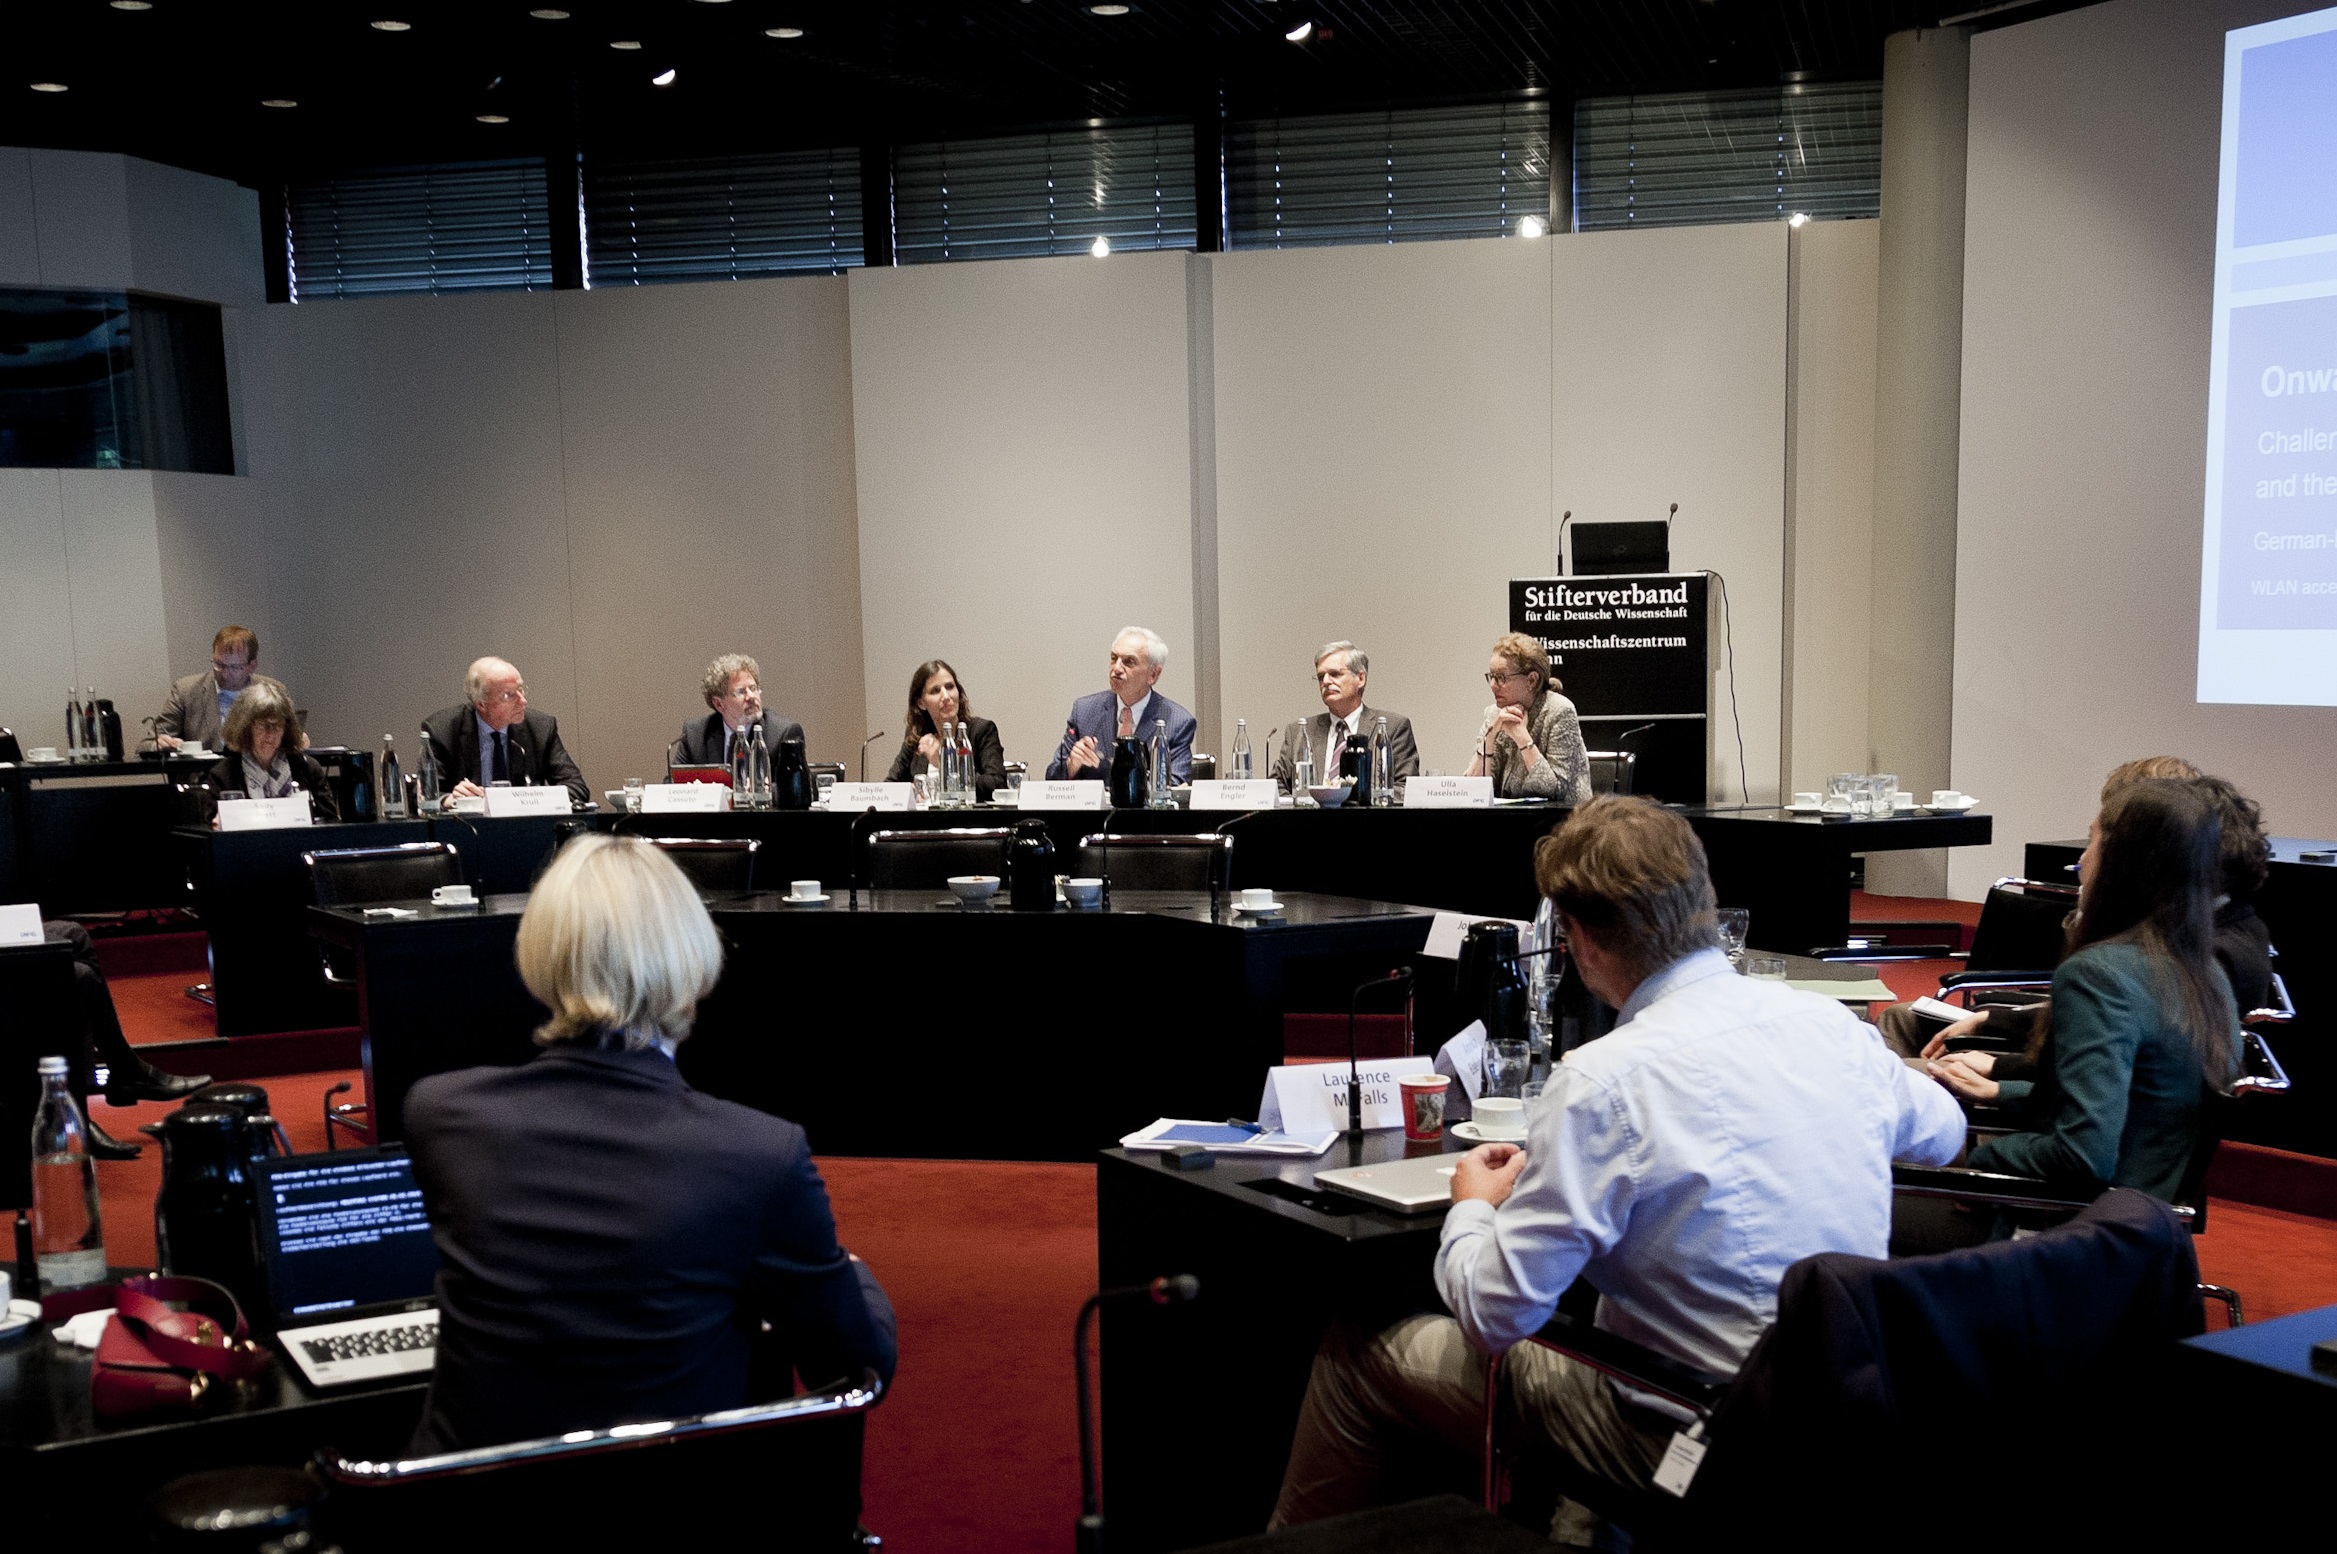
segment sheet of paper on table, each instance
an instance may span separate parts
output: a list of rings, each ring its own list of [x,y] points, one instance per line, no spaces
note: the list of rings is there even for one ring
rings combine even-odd
[[[1307,1157],[1321,1156],[1340,1134],[1336,1128],[1296,1134],[1233,1123],[1210,1123],[1196,1120],[1164,1118],[1119,1140],[1124,1149],[1164,1151],[1181,1144],[1195,1144],[1219,1154],[1237,1155]]]
[[[1886,984],[1876,977],[1855,981],[1785,979],[1785,985],[1797,990],[1814,993],[1846,1003],[1857,1004],[1897,1001],[1897,994]]]

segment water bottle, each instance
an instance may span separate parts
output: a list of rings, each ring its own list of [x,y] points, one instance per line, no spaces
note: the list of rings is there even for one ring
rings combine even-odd
[[[960,779],[961,805],[971,807],[979,797],[975,777],[975,757],[970,732],[970,722],[959,721],[957,733],[957,751]]]
[[[750,748],[747,739],[734,732],[729,741],[729,764],[733,808],[743,809],[750,807],[752,802],[752,765]]]
[[[1252,749],[1246,726],[1246,719],[1237,719],[1237,729],[1232,758],[1233,780],[1248,781],[1253,777],[1253,766]]]
[[[938,741],[940,749],[938,806],[944,808],[957,808],[961,802],[963,777],[960,766],[955,723],[945,719],[940,726]]]
[[[1165,719],[1156,719],[1149,754],[1149,765],[1152,781],[1146,807],[1154,809],[1170,809],[1176,807],[1170,791],[1171,779],[1168,763],[1168,748],[1165,731]]]
[[[377,789],[382,820],[406,818],[406,791],[401,767],[394,746],[394,736],[385,733],[377,775]]]
[[[429,744],[427,729],[423,729],[418,739],[415,776],[417,781],[417,792],[426,812],[437,808],[441,798],[439,780],[434,757]]]
[[[67,1087],[67,1063],[62,1056],[44,1056],[37,1062],[42,1093],[32,1132],[31,1220],[37,1274],[46,1292],[104,1283],[107,1264],[96,1175],[82,1115]]]
[[[68,761],[77,762],[83,759],[83,720],[82,703],[75,689],[69,685],[66,718],[67,739],[65,748]]]
[[[82,737],[84,759],[92,762],[104,759],[104,738],[99,716],[99,700],[93,685],[84,688],[82,703],[83,716]]]
[[[1396,799],[1392,777],[1392,744],[1387,717],[1381,716],[1376,719],[1370,747],[1370,803],[1372,807],[1394,807]]]
[[[1294,762],[1293,793],[1294,807],[1302,809],[1319,807],[1310,790],[1314,785],[1314,763],[1310,736],[1302,723],[1298,731],[1298,747]]]
[[[1552,1055],[1557,1023],[1557,991],[1560,978],[1557,957],[1549,952],[1559,939],[1555,902],[1543,897],[1522,950],[1531,953],[1526,962],[1528,1034],[1529,1045],[1536,1059],[1546,1063]]]
[[[759,720],[755,726],[749,753],[750,759],[750,795],[753,808],[770,808],[772,796],[772,759],[763,724]]]

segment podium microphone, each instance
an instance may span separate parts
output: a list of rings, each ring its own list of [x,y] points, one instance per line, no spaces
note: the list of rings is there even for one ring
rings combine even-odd
[[[1082,1511],[1076,1529],[1076,1554],[1102,1554],[1104,1520],[1100,1508],[1100,1487],[1095,1460],[1092,1397],[1088,1360],[1089,1330],[1101,1303],[1142,1296],[1157,1305],[1181,1304],[1198,1298],[1201,1282],[1191,1274],[1156,1277],[1146,1283],[1102,1289],[1084,1301],[1075,1322],[1075,1368],[1080,1457]]]

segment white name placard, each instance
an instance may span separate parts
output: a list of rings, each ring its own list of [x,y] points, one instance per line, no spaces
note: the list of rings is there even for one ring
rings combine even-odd
[[[312,825],[313,819],[309,796],[304,792],[277,798],[222,800],[217,807],[219,827],[223,832],[247,831]]]
[[[1490,808],[1493,802],[1492,777],[1438,776],[1415,776],[1405,779],[1404,808]]]
[[[564,785],[491,787],[484,790],[485,812],[490,818],[551,815],[566,816],[572,812],[571,795]]]
[[[1278,784],[1270,778],[1239,780],[1203,780],[1193,782],[1190,807],[1195,810],[1264,810],[1274,808],[1278,795]]]
[[[1476,916],[1447,911],[1437,911],[1422,953],[1428,956],[1458,960],[1469,926],[1481,921],[1510,921],[1519,929],[1522,944],[1531,930],[1531,925],[1525,921]]]
[[[1270,1068],[1258,1118],[1261,1125],[1293,1133],[1312,1133],[1348,1127],[1348,1066],[1344,1061]],[[1363,1094],[1362,1126],[1367,1130],[1401,1128],[1404,1123],[1399,1080],[1403,1075],[1431,1073],[1434,1059],[1426,1057],[1366,1059],[1356,1067]]]
[[[908,782],[838,782],[831,787],[829,807],[834,812],[860,812],[872,809],[881,812],[906,812],[912,809],[915,784]]]
[[[0,945],[38,944],[44,942],[41,912],[38,904],[13,904],[0,906]]]
[[[643,786],[641,807],[642,813],[701,813],[727,811],[730,807],[731,791],[727,786],[716,783],[668,783]]]
[[[1020,808],[1026,810],[1099,810],[1105,807],[1105,784],[1099,780],[1025,782],[1021,790]]]

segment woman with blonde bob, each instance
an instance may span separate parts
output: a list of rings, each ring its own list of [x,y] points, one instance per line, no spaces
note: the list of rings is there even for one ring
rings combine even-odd
[[[404,1124],[441,1262],[436,1373],[414,1450],[437,1452],[733,1408],[748,1402],[757,1331],[769,1323],[768,1351],[811,1386],[893,1370],[896,1352],[892,1307],[866,1265],[840,1248],[825,1188],[797,1125],[691,1089],[672,1059],[722,970],[722,944],[695,889],[664,854],[642,840],[589,835],[569,842],[536,885],[517,933],[521,979],[551,1015],[536,1032],[539,1054],[521,1066],[475,1068],[425,1077],[407,1095]]]
[[[1466,776],[1493,776],[1496,796],[1541,798],[1568,805],[1584,803],[1592,796],[1587,753],[1574,704],[1560,693],[1546,649],[1531,636],[1514,632],[1502,635],[1493,646],[1485,679],[1495,699],[1486,709]]]

